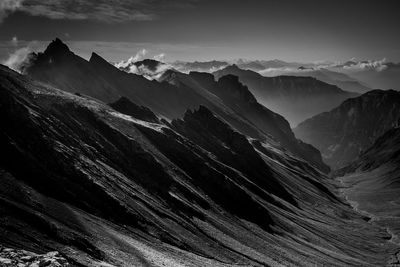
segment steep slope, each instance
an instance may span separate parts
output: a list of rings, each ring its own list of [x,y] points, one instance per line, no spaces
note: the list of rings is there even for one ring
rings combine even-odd
[[[361,151],[366,149],[381,135],[393,126],[397,122],[400,117],[400,93],[396,91],[392,90],[385,91],[381,90],[374,90],[355,98],[349,99],[345,101],[339,106],[331,111],[320,114],[301,123],[294,130],[297,137],[315,146],[320,150],[325,161],[329,165],[334,168],[339,168],[345,166],[357,157]]]
[[[386,264],[390,254],[399,247],[387,241],[390,236],[382,229],[368,223],[359,215],[332,194],[333,187],[330,180],[308,164],[263,141],[248,138],[233,130],[203,106],[196,112],[188,112],[182,120],[172,121],[172,128],[164,124],[147,122],[121,113],[94,99],[65,92],[27,78],[0,66],[0,176],[1,183],[0,192],[0,245],[19,248],[39,253],[58,250],[69,262],[89,266],[197,266],[373,266]]]
[[[322,112],[327,111],[337,106],[344,100],[354,95],[354,93],[347,92],[342,90],[336,86],[325,83],[311,77],[278,76],[276,77],[265,77],[251,70],[243,70],[234,65],[232,65],[221,70],[214,72],[214,75],[217,79],[221,77],[229,74],[238,76],[241,82],[246,85],[259,102],[275,112],[282,115],[294,126],[305,119]]]
[[[375,224],[386,228],[391,235],[391,242],[400,244],[400,159],[400,128],[392,128],[376,140],[374,144],[349,165],[337,171],[335,174],[344,187],[341,191],[351,203],[356,208],[371,218],[371,221]],[[398,264],[400,260],[400,252],[391,261]]]
[[[231,75],[224,76],[215,82],[213,75],[206,73],[194,72],[190,72],[189,75],[176,73],[169,74],[164,75],[163,79],[180,86],[192,88],[212,101],[216,98],[223,110],[229,110],[233,113],[242,118],[249,124],[254,126],[258,131],[265,135],[270,135],[286,149],[290,151],[295,155],[306,160],[324,172],[328,172],[329,168],[323,163],[319,151],[312,147],[296,139],[287,121],[281,116],[271,111],[257,102],[255,98],[248,88],[239,82],[238,77]],[[247,134],[247,133],[238,128],[242,133]]]

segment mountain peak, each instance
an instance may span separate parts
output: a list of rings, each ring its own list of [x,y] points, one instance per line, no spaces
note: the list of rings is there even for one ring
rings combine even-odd
[[[59,55],[64,54],[70,52],[70,51],[69,47],[58,38],[57,38],[51,42],[48,46],[44,52],[45,54],[52,55]]]

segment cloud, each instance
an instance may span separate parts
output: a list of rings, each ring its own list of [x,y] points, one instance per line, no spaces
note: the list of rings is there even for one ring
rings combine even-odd
[[[178,8],[188,8],[193,6],[198,0],[109,0],[0,0],[0,22],[8,15],[17,10],[33,16],[41,16],[53,19],[82,20],[91,20],[102,21],[108,23],[118,23],[130,21],[146,21],[158,19],[159,15],[166,11]]]
[[[167,63],[163,63],[161,62],[153,69],[143,64],[138,66],[133,65],[134,67],[135,68],[131,68],[128,72],[140,75],[150,80],[157,80],[163,75],[165,71],[172,69],[173,69],[172,65],[171,65]]]
[[[363,70],[375,70],[379,72],[385,70],[387,67],[386,62],[386,58],[384,58],[380,60],[369,60],[365,61],[353,62],[354,64],[345,65],[344,64],[343,69],[356,71]]]
[[[42,51],[46,47],[48,43],[43,41],[29,41],[29,42],[17,39],[19,42],[15,43],[7,41],[0,42],[0,63],[5,65],[16,71],[20,72],[21,67],[25,66],[29,61],[29,57],[33,52]]]
[[[136,55],[131,57],[127,60],[123,60],[118,63],[117,63],[114,65],[118,68],[134,68],[135,70],[136,66],[132,64],[144,58],[148,52],[146,49],[143,49],[136,53]],[[134,70],[132,70],[132,73],[135,73]]]
[[[24,47],[18,49],[7,58],[3,63],[5,65],[14,70],[19,72],[21,68],[21,67],[24,63],[28,59],[29,55],[32,51],[30,47]]]
[[[23,1],[24,0],[1,0],[0,3],[0,23],[11,13],[20,8]]]

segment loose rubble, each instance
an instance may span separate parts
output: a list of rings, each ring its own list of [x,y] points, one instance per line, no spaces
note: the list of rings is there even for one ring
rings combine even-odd
[[[19,250],[10,248],[7,248],[0,246],[0,267],[6,267],[13,266],[20,267],[57,267],[70,266],[66,259],[59,254],[59,252],[55,251],[49,252],[45,254],[38,254],[31,252],[23,250]]]

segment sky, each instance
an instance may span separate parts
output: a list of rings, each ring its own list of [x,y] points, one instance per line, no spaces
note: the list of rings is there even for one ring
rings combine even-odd
[[[74,52],[88,59],[93,50],[112,62],[128,58],[145,49],[147,57],[162,56],[165,61],[183,60],[194,61],[239,59],[277,59],[300,62],[360,60],[385,58],[389,61],[400,62],[399,10],[397,0],[382,0],[376,1],[360,0],[186,0],[0,0],[0,62],[19,50],[42,50],[53,38],[58,37],[67,43]]]

